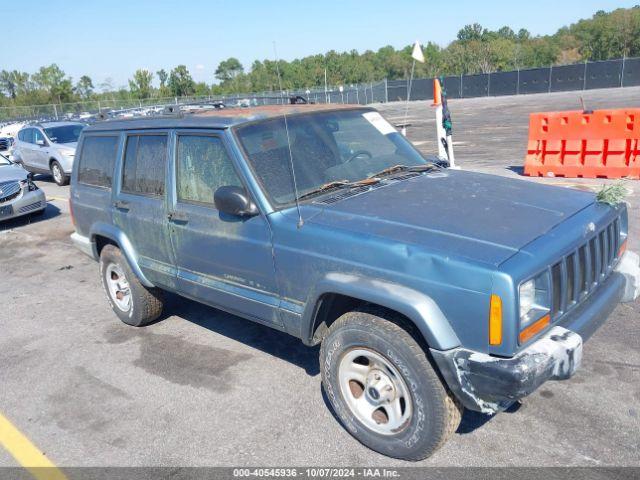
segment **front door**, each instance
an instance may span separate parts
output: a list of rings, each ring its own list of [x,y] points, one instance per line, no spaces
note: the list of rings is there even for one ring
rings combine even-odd
[[[49,162],[49,144],[44,135],[39,129],[33,129],[34,137],[32,164],[33,166],[42,171],[48,171],[49,169],[48,160]]]
[[[130,132],[126,135],[123,159],[117,172],[118,178],[116,193],[113,206],[113,222],[124,232],[131,243],[141,269],[147,279],[155,285],[171,289],[175,287],[175,271],[173,254],[168,233],[168,224],[165,192],[169,136],[167,131],[155,131],[151,132]]]
[[[246,218],[231,216],[218,211],[214,204],[214,193],[217,188],[227,185],[243,186],[234,166],[223,137],[209,132],[192,132],[177,132],[173,170],[175,174],[175,184],[170,215],[170,232],[176,260],[178,289],[184,294],[231,312],[246,316],[260,322],[281,325],[277,311],[279,300],[275,280],[270,229],[266,218],[262,215]]]

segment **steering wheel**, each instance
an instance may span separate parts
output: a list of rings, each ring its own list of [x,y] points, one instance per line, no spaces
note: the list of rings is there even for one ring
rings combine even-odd
[[[359,150],[355,152],[344,162],[348,163],[352,161],[356,158],[363,156],[367,156],[370,160],[372,158],[372,154],[368,151],[364,150]]]

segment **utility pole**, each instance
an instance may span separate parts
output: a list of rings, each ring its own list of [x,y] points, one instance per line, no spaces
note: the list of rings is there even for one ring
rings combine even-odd
[[[328,99],[327,92],[327,69],[325,66],[324,73],[324,81],[325,99],[325,103],[330,103]]]

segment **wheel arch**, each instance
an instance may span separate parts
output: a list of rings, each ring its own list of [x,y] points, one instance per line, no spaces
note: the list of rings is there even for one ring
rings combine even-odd
[[[135,250],[125,233],[116,227],[112,225],[104,223],[97,223],[92,226],[90,233],[90,238],[95,247],[96,258],[99,258],[100,252],[105,245],[112,244],[119,248],[124,255],[131,269],[143,285],[149,288],[155,287],[146,277],[140,268]]]
[[[371,305],[395,312],[401,315],[417,328],[427,345],[438,350],[447,350],[460,345],[460,341],[449,322],[433,299],[426,294],[398,284],[349,274],[331,273],[322,280],[315,290],[302,315],[301,331],[303,342],[311,345],[320,343],[328,327],[338,316],[362,305]]]

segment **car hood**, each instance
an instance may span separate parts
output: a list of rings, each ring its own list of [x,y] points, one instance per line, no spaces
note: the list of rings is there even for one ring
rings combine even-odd
[[[0,183],[12,181],[17,181],[24,180],[28,177],[28,172],[24,169],[18,165],[10,165],[0,166]]]
[[[478,173],[452,170],[445,170],[432,174],[426,174],[408,180],[392,181],[366,192],[326,205],[317,202],[313,207],[320,210],[309,219],[312,223],[355,231],[367,236],[387,237],[392,242],[422,245],[432,251],[497,265],[509,258],[524,246],[549,231],[561,222],[594,202],[593,193],[539,184],[534,182]]]
[[[75,152],[77,146],[77,142],[72,142],[68,143],[62,143],[56,144],[57,148],[61,150],[66,152],[73,153]]]

